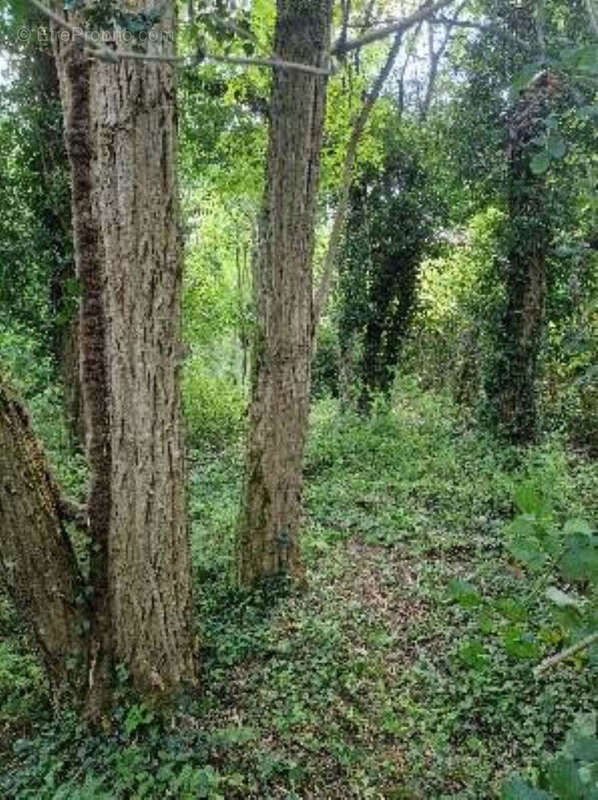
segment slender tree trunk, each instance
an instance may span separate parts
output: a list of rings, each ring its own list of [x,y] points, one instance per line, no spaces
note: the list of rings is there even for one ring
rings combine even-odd
[[[402,34],[398,34],[391,45],[385,61],[372,86],[354,122],[344,159],[342,181],[339,194],[339,199],[324,261],[321,280],[315,296],[312,331],[313,347],[315,351],[317,330],[333,286],[336,263],[349,207],[350,194],[357,151],[361,138],[376,102],[396,62],[402,44]]]
[[[527,90],[511,113],[509,125],[509,222],[506,282],[506,304],[499,336],[498,357],[489,388],[500,430],[514,443],[528,443],[534,439],[537,427],[536,394],[537,363],[543,334],[546,287],[546,260],[550,239],[550,202],[545,176],[533,174],[530,168],[531,144],[541,129],[542,123],[561,91],[560,81],[549,73]]]
[[[309,405],[312,313],[312,268],[316,207],[326,90],[326,77],[276,69],[272,89],[266,188],[260,229],[256,273],[258,323],[254,346],[250,421],[244,489],[238,535],[238,577],[241,584],[250,585],[259,579],[282,574],[301,576],[298,541],[301,519],[302,466]],[[330,40],[331,0],[278,0],[275,40],[275,56],[288,60],[323,66]]]
[[[22,61],[22,76],[31,83],[35,108],[36,142],[35,156],[42,189],[43,204],[39,211],[43,228],[47,260],[52,266],[49,285],[51,347],[63,389],[65,413],[70,431],[75,441],[82,443],[84,438],[78,356],[78,322],[73,301],[69,296],[69,282],[74,282],[76,272],[72,250],[72,227],[70,215],[70,200],[68,192],[68,163],[60,113],[60,95],[58,75],[49,35],[49,24],[46,18],[33,9],[28,19],[30,26],[37,31],[47,29],[48,37],[35,37],[30,44],[27,58]]]
[[[60,494],[51,474],[44,454],[31,430],[27,415],[0,378],[0,577],[21,614],[31,628],[41,653],[51,684],[51,696],[57,704],[67,695],[81,697],[87,663],[87,644],[85,636],[85,595],[74,554],[61,520]]]

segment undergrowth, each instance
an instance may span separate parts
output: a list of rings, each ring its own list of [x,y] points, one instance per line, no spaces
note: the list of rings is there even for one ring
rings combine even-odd
[[[165,717],[142,705],[122,701],[105,732],[91,734],[71,715],[50,719],[41,674],[6,601],[0,608],[0,737],[0,796],[13,798],[289,798],[488,798],[498,796],[505,777],[515,771],[533,780],[545,760],[561,747],[576,714],[596,710],[597,670],[593,653],[580,655],[535,680],[531,670],[546,655],[562,648],[565,634],[548,611],[544,595],[551,576],[529,572],[511,557],[506,540],[507,525],[516,513],[512,498],[523,481],[549,495],[556,520],[598,517],[598,466],[553,438],[525,452],[499,446],[461,419],[446,397],[421,392],[414,380],[401,380],[391,406],[378,400],[368,419],[340,411],[335,401],[321,399],[314,408],[306,465],[304,554],[309,587],[300,593],[280,584],[249,594],[233,589],[231,578],[234,534],[243,454],[237,443],[214,455],[190,453],[190,496],[201,677],[199,689]]]

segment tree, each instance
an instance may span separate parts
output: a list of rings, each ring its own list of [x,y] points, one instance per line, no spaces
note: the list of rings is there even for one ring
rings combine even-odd
[[[507,259],[505,280],[506,304],[498,334],[500,340],[494,373],[493,400],[500,426],[512,442],[530,442],[536,435],[536,371],[543,330],[547,281],[546,264],[551,238],[549,206],[547,202],[548,189],[544,176],[535,174],[531,169],[530,144],[538,134],[552,105],[554,94],[560,92],[560,81],[549,73],[541,83],[528,89],[510,113],[509,134],[508,206],[509,216],[506,252]]]
[[[595,68],[595,47],[588,43],[587,15],[582,4],[543,3],[530,0],[516,4],[503,0],[485,0],[480,4],[481,20],[463,19],[452,22],[456,28],[469,28],[476,33],[453,52],[453,64],[466,80],[457,81],[457,102],[447,114],[452,159],[459,164],[462,180],[468,184],[470,210],[484,210],[490,200],[506,211],[495,280],[488,282],[488,305],[479,322],[492,344],[484,357],[484,411],[492,426],[510,441],[523,444],[532,441],[537,431],[538,405],[543,351],[547,336],[547,322],[554,323],[554,299],[562,290],[558,272],[563,270],[553,252],[556,237],[577,238],[579,226],[571,213],[575,170],[568,164],[568,177],[557,162],[571,162],[570,152],[579,146],[580,128],[571,121],[573,106],[592,102],[593,90],[590,74]],[[496,301],[495,288],[499,285],[503,296]]]
[[[68,695],[82,696],[88,660],[85,630],[85,599],[84,584],[71,543],[65,531],[63,518],[66,514],[57,485],[51,475],[43,453],[30,427],[26,413],[0,379],[0,576],[24,618],[31,626],[50,680],[53,696],[58,703]]]
[[[59,519],[69,504],[57,503],[52,481],[16,405],[0,417],[2,440],[11,444],[2,467],[9,479],[0,485],[0,561],[13,598],[32,625],[42,651],[53,655],[54,683],[67,684],[93,717],[108,703],[113,666],[123,664],[137,690],[163,697],[195,681],[192,626],[191,572],[184,497],[184,468],[179,399],[181,271],[175,162],[175,77],[173,65],[163,61],[123,60],[113,63],[90,58],[79,35],[67,42],[54,36],[71,174],[73,234],[77,272],[81,287],[79,344],[90,482],[85,527],[90,540],[88,569],[83,594],[84,635],[68,613],[80,579]],[[32,580],[26,561],[32,533],[15,522],[19,513],[14,492],[36,528],[33,541],[47,529],[51,538],[46,547],[48,568]],[[172,56],[173,3],[163,5],[153,55]],[[40,612],[44,598],[64,605],[65,625],[47,627]],[[32,452],[28,474],[19,466],[18,453]],[[72,674],[72,657],[78,657],[78,669]]]
[[[301,575],[298,541],[301,513],[302,466],[309,404],[312,314],[312,263],[326,91],[326,76],[276,69],[271,92],[270,127],[265,189],[255,269],[257,320],[254,342],[249,427],[244,486],[238,533],[238,577],[241,584],[251,585],[258,579],[282,574]],[[325,67],[329,47],[332,3],[328,0],[278,0],[274,49],[278,58]]]
[[[16,323],[34,332],[39,340],[37,350],[43,350],[42,341],[47,342],[63,388],[66,416],[75,437],[82,440],[75,295],[75,270],[72,245],[68,164],[63,135],[58,78],[54,61],[47,18],[27,7],[20,18],[7,19],[3,44],[16,60],[15,79],[3,88],[5,130],[0,131],[0,156],[3,178],[1,193],[3,207],[12,209],[0,222],[2,244],[0,294],[9,313],[3,323],[8,326]],[[28,29],[35,32],[25,44],[19,40],[18,31]]]
[[[270,134],[267,161],[266,184],[255,271],[257,320],[254,342],[252,390],[249,417],[249,435],[237,543],[237,571],[240,584],[251,585],[260,579],[280,575],[301,576],[298,540],[301,520],[302,465],[309,406],[310,376],[313,337],[328,296],[347,207],[347,201],[358,141],[384,82],[394,65],[403,32],[437,11],[452,4],[454,0],[425,3],[409,15],[352,39],[347,38],[348,17],[346,13],[341,38],[329,49],[332,4],[307,0],[293,4],[278,0],[275,39],[276,58],[325,68],[329,53],[341,57],[392,34],[396,37],[384,64],[354,121],[343,167],[343,183],[321,281],[314,302],[312,298],[312,260],[326,88],[325,76],[276,70],[270,105]]]
[[[491,410],[499,431],[514,443],[529,444],[537,434],[537,398],[538,362],[545,331],[545,310],[547,293],[555,277],[549,268],[549,254],[558,220],[557,207],[559,197],[566,193],[546,176],[552,159],[561,160],[568,148],[559,127],[559,114],[570,92],[566,80],[555,58],[553,67],[546,57],[548,17],[544,8],[540,14],[536,3],[529,2],[512,11],[509,19],[516,41],[536,41],[536,49],[526,54],[529,59],[535,51],[540,64],[548,63],[548,68],[538,71],[538,61],[527,66],[528,81],[507,112],[507,140],[506,205],[509,218],[505,244],[506,267],[504,277],[505,301],[495,337],[496,349],[486,384]],[[568,26],[574,26],[580,22],[573,13]]]
[[[374,391],[388,392],[392,381],[392,368],[396,366],[401,342],[407,330],[415,300],[419,267],[432,238],[433,229],[441,204],[432,187],[417,140],[424,140],[424,132],[418,128],[410,130],[404,122],[402,131],[396,130],[397,118],[391,110],[386,121],[386,130],[381,134],[386,148],[381,166],[363,165],[359,178],[352,185],[347,228],[340,266],[339,295],[339,337],[343,363],[348,363],[354,350],[359,353],[357,371],[362,382],[360,404],[366,408]]]

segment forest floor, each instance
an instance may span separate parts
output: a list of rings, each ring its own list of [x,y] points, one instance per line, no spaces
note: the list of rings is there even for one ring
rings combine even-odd
[[[459,417],[445,398],[421,392],[413,380],[404,380],[392,408],[377,404],[370,419],[340,413],[334,401],[320,400],[314,408],[306,471],[305,589],[291,592],[273,585],[248,595],[231,588],[232,538],[239,493],[241,453],[238,445],[216,454],[193,454],[190,498],[202,681],[198,695],[186,698],[167,724],[146,707],[125,702],[116,710],[111,732],[91,736],[69,715],[50,722],[42,676],[7,603],[0,610],[0,797],[81,799],[150,797],[220,798],[376,798],[424,800],[497,797],[504,776],[515,770],[532,774],[546,756],[560,747],[576,712],[596,710],[598,669],[580,657],[535,680],[531,670],[544,656],[563,646],[544,594],[551,577],[527,575],[507,557],[504,529],[513,515],[513,489],[525,479],[549,496],[557,522],[573,517],[598,518],[598,465],[571,451],[554,438],[524,453],[501,447]]]

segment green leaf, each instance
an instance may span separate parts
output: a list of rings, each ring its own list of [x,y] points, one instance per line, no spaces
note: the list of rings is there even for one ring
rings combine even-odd
[[[584,737],[593,737],[596,735],[597,727],[597,713],[593,710],[592,712],[580,713],[575,716],[570,733],[573,737],[579,736]]]
[[[519,511],[525,514],[535,515],[545,511],[545,504],[540,494],[533,483],[528,481],[518,486],[514,493],[514,502]]]
[[[516,775],[510,778],[503,784],[500,796],[501,800],[552,800],[551,796],[541,790],[534,788],[527,783],[520,776]]]
[[[516,516],[508,526],[508,532],[515,537],[519,536],[524,538],[531,537],[535,537],[538,529],[538,522],[537,517],[533,514],[524,513]]]
[[[530,162],[530,170],[536,175],[544,174],[548,169],[550,165],[550,158],[547,151],[540,151],[533,156]]]
[[[562,531],[567,535],[578,533],[582,533],[591,536],[593,532],[593,529],[587,521],[582,519],[569,519],[565,524]]]
[[[579,48],[577,52],[577,68],[592,73],[598,73],[598,47],[595,45],[589,45],[584,47]]]
[[[539,542],[535,537],[520,537],[509,543],[508,548],[510,552],[516,560],[526,565],[530,568],[536,570],[540,569],[544,564],[546,559]]]
[[[488,656],[484,647],[480,642],[474,641],[466,641],[461,647],[459,651],[459,658],[465,665],[477,671],[482,670],[485,666],[488,660]]]
[[[566,580],[573,582],[589,580],[594,582],[598,582],[598,549],[594,538],[588,538],[585,534],[577,533],[572,536],[568,542],[567,548],[560,562],[561,571]]]
[[[561,134],[554,130],[551,130],[547,139],[547,149],[551,157],[557,160],[563,158],[566,153],[567,148],[566,143]]]
[[[538,643],[534,640],[533,635],[523,630],[521,627],[514,625],[506,628],[503,632],[501,637],[506,651],[511,657],[520,660],[534,659],[538,657],[540,650]]]
[[[525,605],[510,597],[505,598],[500,598],[494,602],[494,607],[501,616],[514,622],[520,622],[526,620],[528,613],[527,609]]]
[[[598,762],[598,739],[594,737],[575,737],[568,747],[568,750],[573,758],[579,761],[590,762]]]
[[[557,796],[561,800],[579,800],[584,797],[585,792],[585,788],[580,778],[577,766],[574,762],[561,755],[553,761],[548,767],[546,774],[547,781],[550,788]]]
[[[481,597],[473,585],[465,581],[458,579],[454,579],[449,582],[447,589],[450,598],[456,602],[461,606],[465,608],[471,608],[479,605],[481,601]]]

